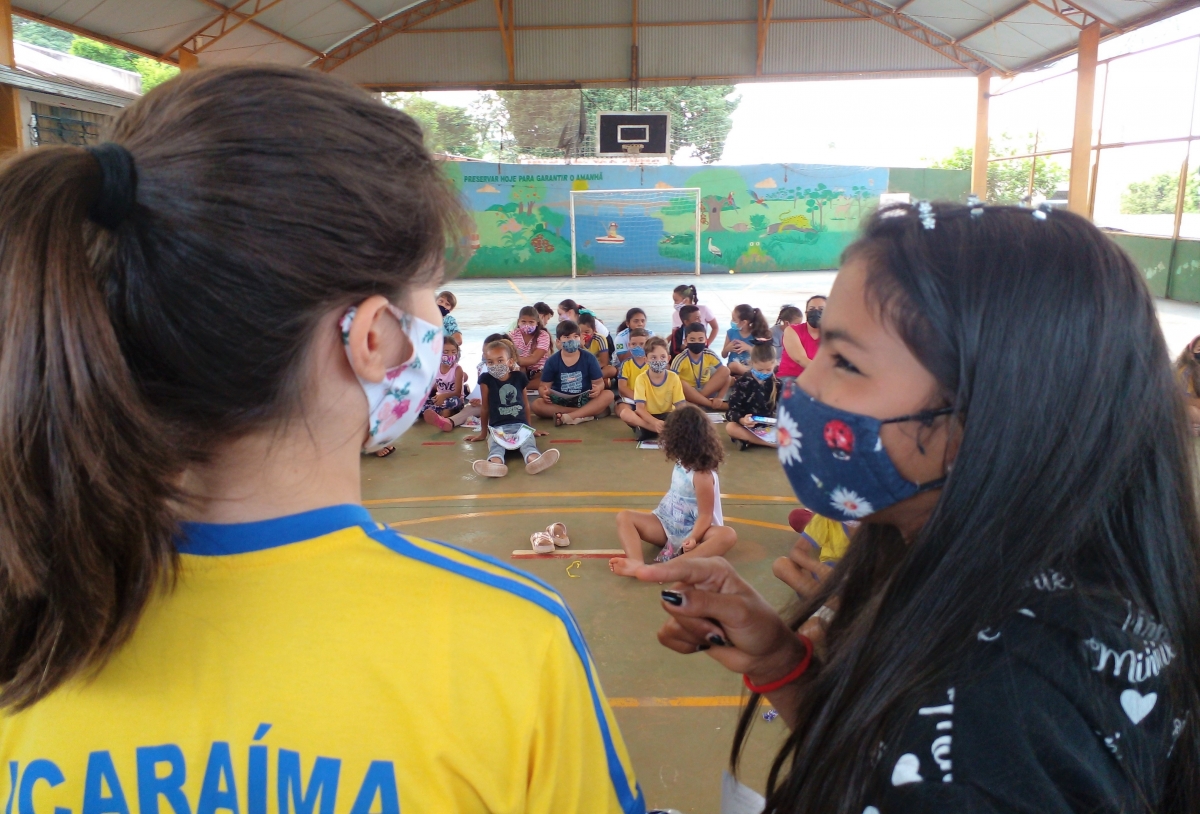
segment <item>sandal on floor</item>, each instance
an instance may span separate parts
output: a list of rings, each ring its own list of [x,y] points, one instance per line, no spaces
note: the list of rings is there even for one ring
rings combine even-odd
[[[560,427],[564,425],[563,417],[563,413],[559,412],[554,415],[554,422],[556,427]]]
[[[537,531],[532,534],[530,538],[532,549],[535,553],[542,554],[554,553],[555,549],[554,541],[548,533],[544,531]]]
[[[560,522],[556,522],[548,526],[545,531],[552,539],[555,546],[562,547],[570,546],[570,541],[565,524]]]
[[[560,452],[556,449],[549,449],[530,462],[526,463],[526,470],[529,475],[537,474],[548,469],[556,464],[560,457]]]
[[[375,457],[382,458],[386,458],[395,451],[395,446],[388,446],[383,449],[379,450],[374,453]]]
[[[478,474],[485,477],[491,477],[495,478],[505,476],[508,470],[507,465],[500,463],[496,463],[489,460],[480,459],[474,462],[472,468]]]

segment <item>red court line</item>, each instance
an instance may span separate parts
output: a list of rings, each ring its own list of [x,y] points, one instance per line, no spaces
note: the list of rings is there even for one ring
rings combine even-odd
[[[637,443],[638,439],[634,438],[617,438],[612,440],[612,442],[617,443],[622,443],[626,442],[633,443]]]

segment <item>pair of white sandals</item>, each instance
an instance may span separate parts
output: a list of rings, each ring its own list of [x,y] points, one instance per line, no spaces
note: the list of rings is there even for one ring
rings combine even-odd
[[[560,458],[559,450],[551,448],[545,451],[525,464],[525,469],[528,474],[535,475],[555,465]],[[505,476],[509,470],[505,463],[498,463],[489,459],[481,459],[473,462],[473,469],[478,475],[496,478]]]
[[[553,553],[557,547],[568,547],[570,543],[566,526],[560,522],[550,524],[544,531],[534,532],[530,538],[531,545],[534,552],[540,554],[546,554]]]

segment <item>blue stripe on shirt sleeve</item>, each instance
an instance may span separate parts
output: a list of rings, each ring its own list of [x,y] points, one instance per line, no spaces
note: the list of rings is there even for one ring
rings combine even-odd
[[[590,655],[577,622],[565,604],[511,578],[493,574],[450,559],[415,545],[389,527],[369,534],[373,539],[396,553],[510,593],[533,603],[559,618],[562,622],[582,664],[587,679],[593,707],[604,745],[610,778],[622,810],[628,814],[646,814],[645,799],[639,784],[636,788],[636,794],[630,792],[630,784],[619,758],[600,699],[599,692],[592,669]],[[452,546],[448,546],[473,558],[478,559],[529,579],[557,596],[557,592],[540,580],[489,557]]]

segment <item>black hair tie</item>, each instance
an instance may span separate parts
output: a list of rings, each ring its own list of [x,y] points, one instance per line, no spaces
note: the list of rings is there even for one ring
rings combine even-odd
[[[130,214],[136,201],[137,174],[132,154],[120,144],[109,142],[97,146],[85,148],[98,163],[101,174],[101,185],[99,194],[89,209],[88,216],[94,222],[110,230],[116,231]]]

